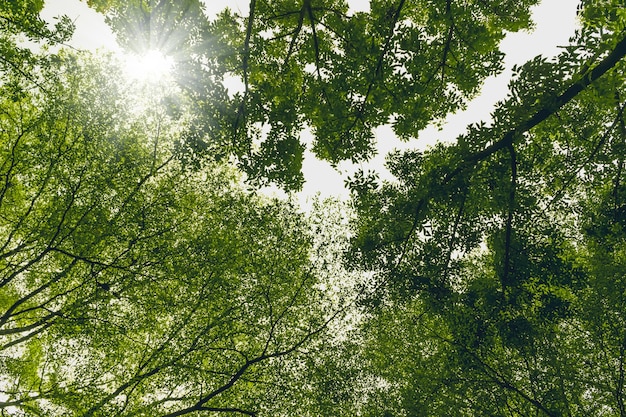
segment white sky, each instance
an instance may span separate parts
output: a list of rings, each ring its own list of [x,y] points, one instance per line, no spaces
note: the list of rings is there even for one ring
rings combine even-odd
[[[467,125],[482,120],[487,121],[495,103],[506,96],[512,65],[521,65],[529,59],[539,54],[550,57],[559,53],[559,46],[567,45],[576,27],[576,7],[579,0],[543,0],[541,4],[533,9],[533,19],[536,25],[535,30],[529,33],[508,34],[501,44],[501,49],[506,55],[504,72],[498,76],[487,79],[482,89],[482,93],[468,105],[466,110],[448,117],[442,130],[438,131],[435,127],[430,127],[421,132],[419,139],[406,143],[399,141],[388,126],[381,127],[375,131],[378,142],[378,155],[366,164],[356,166],[346,163],[339,166],[340,173],[331,168],[329,164],[318,160],[307,151],[303,168],[306,181],[300,200],[303,208],[309,207],[308,198],[318,193],[324,197],[329,196],[346,197],[348,193],[344,186],[344,179],[358,168],[371,169],[380,173],[382,178],[390,178],[384,167],[384,156],[393,149],[424,148],[438,140],[452,141],[460,134],[464,132]],[[65,14],[75,21],[77,28],[73,39],[70,44],[77,48],[94,50],[100,48],[118,50],[114,36],[106,25],[102,16],[87,7],[85,3],[77,0],[47,0],[43,14],[44,18],[51,21],[54,16]],[[248,1],[236,0],[204,0],[208,16],[214,15],[226,6],[245,15],[248,11]],[[347,0],[353,11],[369,9],[369,0]],[[303,140],[310,140],[310,135],[304,132]]]

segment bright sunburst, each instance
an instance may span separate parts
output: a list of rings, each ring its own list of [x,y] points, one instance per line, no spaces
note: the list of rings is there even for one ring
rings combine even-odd
[[[127,55],[125,58],[125,71],[129,79],[133,80],[153,82],[161,81],[169,76],[174,64],[173,59],[156,50],[152,50],[140,55]]]

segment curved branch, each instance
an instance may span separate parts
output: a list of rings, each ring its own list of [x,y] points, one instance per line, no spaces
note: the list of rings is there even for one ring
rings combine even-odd
[[[613,190],[614,206],[613,212],[614,218],[617,222],[618,210],[620,209],[621,205],[619,190],[621,185],[621,178],[624,167],[624,157],[622,157],[619,162],[617,172],[615,177]],[[618,117],[620,129],[620,134],[622,141],[622,146],[626,141],[626,124],[624,120],[623,107],[619,111]],[[617,92],[616,96],[619,100],[619,95]]]
[[[502,138],[484,149],[462,159],[455,168],[442,178],[439,184],[434,184],[434,188],[448,185],[455,177],[473,168],[480,162],[501,150],[513,144],[523,134],[539,124],[555,113],[563,106],[571,101],[588,86],[597,80],[614,67],[626,56],[626,35],[616,45],[610,53],[589,71],[585,66],[578,76],[574,77],[570,85],[563,93],[552,100],[546,100],[538,111],[506,133]],[[421,221],[425,215],[422,211],[432,197],[431,191],[417,202],[412,226],[404,239],[405,243],[396,265],[400,264],[408,245],[410,238],[417,229]]]
[[[452,233],[448,247],[443,277],[446,282],[447,278],[450,268],[450,263],[459,226],[463,217],[466,202],[468,193],[467,194],[467,190],[463,195],[455,220],[453,227]]]
[[[304,7],[306,10],[311,26],[312,31],[314,48],[316,65],[316,72],[321,85],[322,83],[322,79],[320,69],[321,62],[320,55],[319,44],[319,40],[317,34],[316,26],[312,8],[310,0],[306,0]],[[325,89],[323,91],[325,96],[326,94]],[[330,106],[330,101],[327,100],[327,101]]]
[[[376,74],[381,74],[382,72],[383,61],[385,56],[390,49],[396,25],[398,23],[400,15],[405,3],[405,0],[400,0],[399,4],[394,13],[392,20],[392,24],[390,25],[390,29],[377,62],[373,77],[372,77],[366,93],[362,101],[363,105],[366,103],[373,88],[376,78]]]
[[[384,57],[388,53],[391,46],[395,28],[399,20],[401,12],[405,4],[405,0],[400,0],[398,6],[395,10],[392,19],[389,32],[386,38],[381,52],[378,57],[377,63],[366,92],[359,106],[359,110],[357,114],[361,114],[364,112],[364,108],[370,96],[378,76],[382,74]],[[355,127],[358,121],[363,119],[360,116],[356,116],[347,132],[350,132]]]
[[[77,264],[78,260],[75,259],[60,272],[54,275],[54,277],[26,295],[20,298],[11,305],[4,313],[0,318],[0,327],[4,325],[14,313],[17,308],[42,292],[68,275],[72,268]],[[2,332],[0,329],[0,335]]]
[[[270,353],[264,353],[250,360],[246,360],[227,382],[210,392],[204,395],[193,405],[165,415],[162,417],[173,417],[185,415],[205,409],[207,409],[206,403],[217,397],[224,392],[229,390],[240,380],[242,380],[248,369],[259,363],[276,358],[286,356],[296,351],[312,338],[322,332],[329,324],[332,321],[347,308],[347,306],[337,310],[320,325],[316,328],[313,328],[288,348]]]
[[[436,338],[468,354],[482,370],[489,379],[498,386],[503,389],[517,394],[533,406],[539,411],[550,417],[555,417],[555,414],[544,405],[541,401],[525,392],[524,390],[516,386],[506,378],[507,377],[490,365],[474,350],[455,340],[442,335],[423,323],[419,324],[427,330]]]
[[[566,104],[572,100],[581,92],[591,84],[600,78],[626,56],[626,36],[624,36],[611,52],[590,71],[584,71],[578,75],[568,88],[551,102],[547,99],[541,108],[534,114],[526,120],[520,123],[513,129],[506,133],[502,139],[494,143],[483,150],[467,158],[466,161],[474,164],[486,158],[511,144],[523,133],[528,131],[542,122],[555,113]],[[458,173],[456,170],[449,174],[450,178]]]
[[[450,28],[449,28],[444,48],[442,59],[440,63],[441,73],[441,84],[442,88],[444,87],[445,75],[445,68],[447,64],[447,59],[448,53],[451,53],[451,44],[454,31],[454,25],[453,18],[451,14],[451,0],[447,0],[445,13],[450,21]]]

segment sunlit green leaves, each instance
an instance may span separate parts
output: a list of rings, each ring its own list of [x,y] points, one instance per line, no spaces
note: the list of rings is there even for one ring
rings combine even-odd
[[[376,150],[373,128],[390,122],[399,137],[410,140],[424,127],[463,107],[478,91],[484,79],[503,70],[498,45],[505,33],[530,27],[530,1],[371,1],[369,11],[351,14],[345,1],[252,1],[247,17],[226,10],[210,23],[199,1],[94,1],[127,49],[141,51],[157,48],[174,56],[177,86],[140,88],[124,83],[110,60],[68,52],[36,54],[16,47],[17,34],[54,44],[70,31],[68,25],[42,32],[38,1],[0,6],[3,77],[0,104],[0,329],[1,409],[36,415],[178,415],[189,414],[406,416],[411,415],[616,415],[624,413],[624,153],[624,6],[613,0],[580,2],[581,29],[555,60],[538,57],[514,69],[507,99],[497,104],[490,123],[475,123],[455,143],[388,155],[388,166],[396,181],[380,181],[375,174],[358,171],[349,181],[353,208],[348,220],[340,203],[318,203],[311,218],[305,221],[290,202],[269,201],[241,188],[242,178],[254,187],[271,181],[291,191],[302,187],[303,131],[313,132],[312,152],[332,163],[367,160]]]
[[[188,2],[187,7],[167,2],[154,3],[142,1],[106,8],[108,18],[123,44],[133,50],[139,40],[149,36],[152,47],[162,47],[157,39],[180,40],[176,54],[181,69],[189,65],[200,71],[181,72],[179,81],[193,94],[205,90],[204,96],[195,97],[205,115],[198,113],[194,136],[201,135],[193,143],[204,143],[213,153],[234,155],[254,183],[273,182],[287,189],[299,189],[302,185],[301,164],[304,147],[299,135],[309,126],[316,137],[311,149],[320,158],[336,164],[344,160],[361,161],[372,158],[375,148],[373,128],[391,122],[398,136],[406,139],[413,138],[431,122],[459,109],[475,94],[485,78],[501,71],[502,54],[497,49],[505,30],[514,31],[530,26],[528,6],[536,2],[493,4],[480,1],[460,4],[456,2],[372,2],[369,13],[348,14],[347,5],[322,1],[288,2],[252,1],[249,16],[238,16],[227,10],[209,24],[203,20],[202,9],[196,2]],[[235,76],[243,85],[243,91],[228,99],[211,91],[220,90],[224,78]],[[176,35],[185,27],[184,36]]]
[[[1,123],[0,244],[0,340],[1,408],[42,415],[103,415],[192,413],[205,408],[253,410],[271,405],[261,405],[275,383],[276,367],[285,365],[322,334],[338,306],[324,301],[314,268],[309,267],[312,245],[305,223],[292,205],[264,199],[242,189],[233,167],[206,161],[191,170],[176,157],[175,146],[190,119],[185,116],[170,117],[160,100],[132,97],[145,91],[124,83],[114,62],[84,54],[62,52],[49,58],[35,80],[18,78],[4,89],[20,91],[1,100]],[[172,89],[170,99],[178,97]]]

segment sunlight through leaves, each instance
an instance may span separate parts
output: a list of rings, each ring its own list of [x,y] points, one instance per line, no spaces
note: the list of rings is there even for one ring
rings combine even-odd
[[[144,81],[154,83],[165,80],[170,77],[174,64],[173,59],[157,50],[152,50],[141,55],[131,54],[124,56],[124,71],[127,77],[133,81]]]

